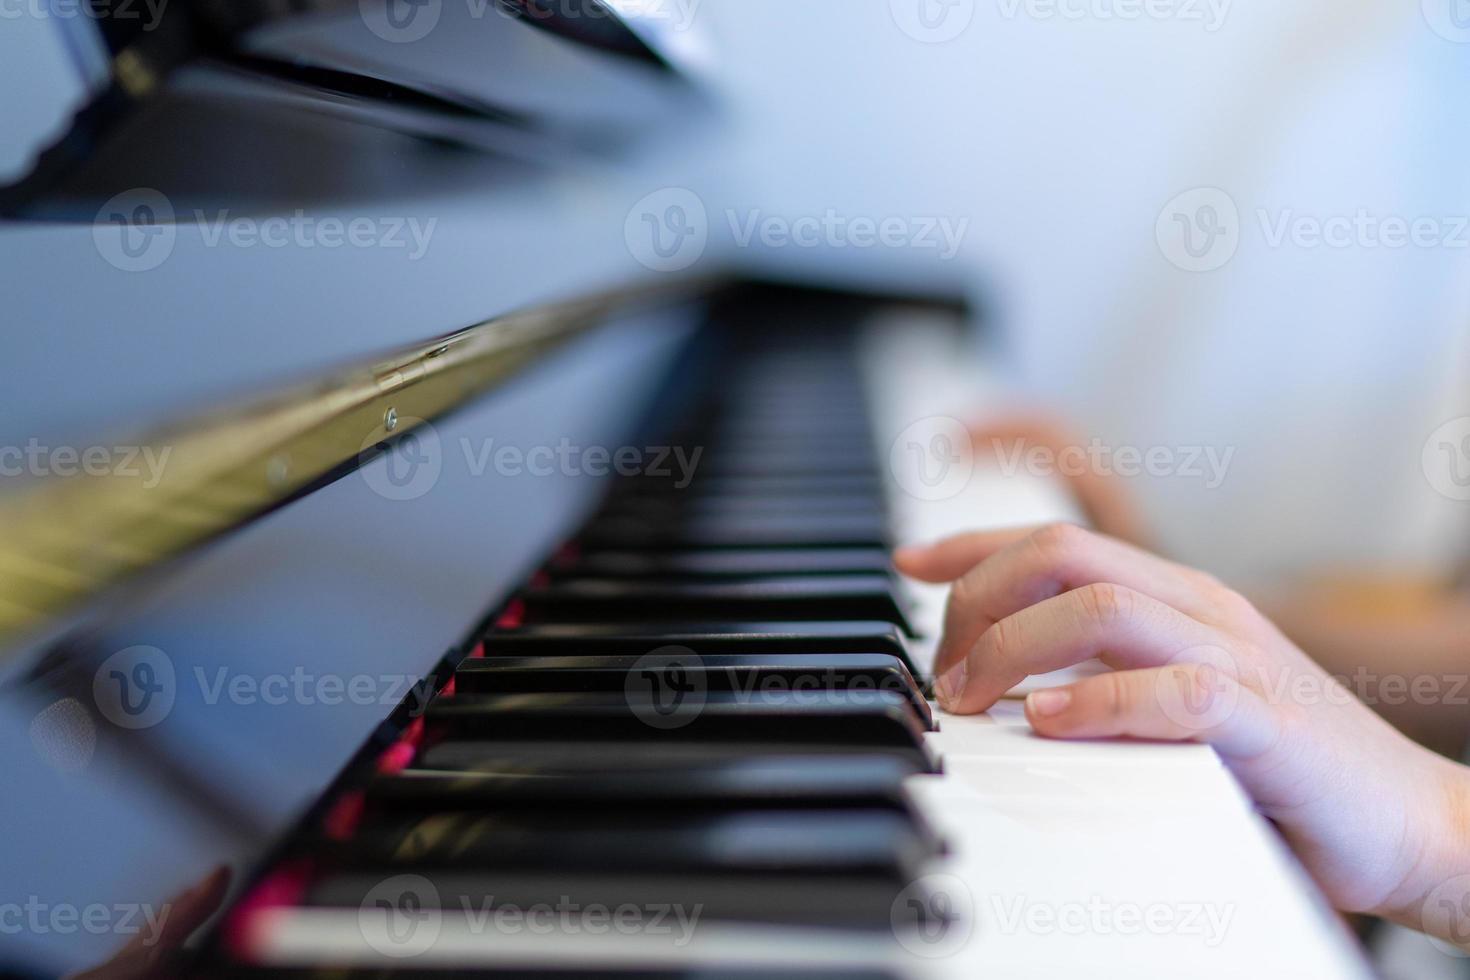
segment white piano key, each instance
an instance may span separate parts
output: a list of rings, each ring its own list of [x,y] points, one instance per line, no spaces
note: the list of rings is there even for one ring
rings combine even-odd
[[[452,909],[418,915],[410,928],[401,923],[392,931],[386,918],[347,908],[284,907],[256,913],[247,946],[253,963],[282,968],[313,966],[328,962],[341,967],[378,968],[493,967],[501,969],[555,969],[618,968],[632,971],[698,967],[757,968],[821,967],[859,971],[887,963],[903,968],[902,951],[888,934],[699,922],[696,910],[689,910],[687,926],[673,921],[648,929],[619,926],[614,916],[581,916],[582,910],[554,910],[535,926],[498,923],[494,915]]]

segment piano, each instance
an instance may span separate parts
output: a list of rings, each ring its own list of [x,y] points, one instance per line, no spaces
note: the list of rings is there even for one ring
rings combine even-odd
[[[561,16],[466,22],[424,46],[370,47],[354,14],[325,3],[306,19],[268,5],[227,18],[208,4],[180,6],[212,27],[164,22],[198,49],[159,64],[160,93],[130,87],[124,43],[110,38],[111,80],[1,200],[22,219],[0,238],[8,256],[49,235],[65,250],[138,229],[66,225],[67,215],[137,171],[176,179],[180,141],[213,99],[285,147],[308,112],[338,139],[464,144],[404,166],[421,177],[451,170],[449,244],[490,243],[513,253],[451,298],[445,277],[469,272],[458,248],[440,248],[377,317],[361,295],[383,256],[353,262],[290,250],[308,268],[287,273],[262,251],[217,255],[199,228],[170,225],[173,255],[142,274],[84,264],[106,303],[157,294],[164,321],[120,381],[95,349],[67,368],[18,343],[6,372],[23,401],[3,435],[51,469],[8,481],[0,498],[0,729],[7,740],[0,969],[14,976],[883,978],[1113,976],[1369,976],[1350,936],[1208,746],[1044,741],[1029,732],[1018,698],[1055,677],[1032,678],[984,717],[950,717],[932,703],[931,666],[945,590],[901,580],[889,562],[892,547],[965,529],[1078,519],[1058,484],[976,464],[959,420],[1001,396],[974,343],[975,304],[924,275],[791,273],[746,258],[655,269],[622,237],[639,215],[533,197],[536,181],[495,164],[465,163],[466,147],[597,168],[630,206],[663,147],[646,116],[618,118],[619,151],[586,158],[588,107],[500,77],[485,86],[454,51],[471,29],[563,82],[608,75],[659,119],[702,111],[689,42],[590,4],[529,4]],[[172,323],[191,273],[212,288],[280,277],[276,295],[301,297],[304,281],[343,298],[317,331],[221,308],[222,321],[258,332],[215,331],[195,377],[180,369],[199,342],[196,322]],[[17,302],[77,340],[80,303],[39,272]],[[226,171],[219,186],[169,185],[166,201],[221,196],[267,210],[250,176]],[[513,233],[556,219],[539,241],[569,244],[566,262],[532,266]],[[113,464],[68,475],[58,450],[88,438]],[[314,163],[280,159],[270,176],[310,188]],[[126,426],[96,418],[96,403],[125,413]],[[70,369],[89,391],[55,384]]]

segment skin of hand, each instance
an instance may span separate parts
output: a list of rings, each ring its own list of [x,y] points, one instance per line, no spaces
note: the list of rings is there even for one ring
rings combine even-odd
[[[1438,914],[1449,887],[1459,908],[1470,910],[1470,779],[1465,768],[1416,746],[1362,704],[1296,647],[1246,600],[1204,573],[1166,561],[1126,543],[1069,525],[975,533],[895,554],[898,570],[924,582],[953,582],[935,669],[940,706],[955,714],[983,713],[1024,678],[1098,658],[1114,670],[1027,697],[1026,716],[1042,737],[1073,739],[1120,738],[1203,742],[1213,746],[1265,816],[1274,821],[1336,908],[1381,916],[1456,942],[1466,941],[1464,916]]]
[[[1470,602],[1441,582],[1411,579],[1395,573],[1370,574],[1352,593],[1309,581],[1252,592],[1250,597],[1290,639],[1330,673],[1348,680],[1354,693],[1409,738],[1444,755],[1459,757],[1470,729],[1470,684],[1463,683],[1470,625]],[[1159,548],[1124,479],[1085,469],[1066,473],[1067,485],[1090,527],[1110,536],[1156,552]],[[1039,448],[1057,459],[1083,448],[1088,442],[1063,421],[1045,412],[1018,412],[970,428],[975,455],[993,452],[998,458]],[[1438,695],[1414,695],[1424,684],[1433,688]],[[1342,570],[1324,570],[1336,578]]]

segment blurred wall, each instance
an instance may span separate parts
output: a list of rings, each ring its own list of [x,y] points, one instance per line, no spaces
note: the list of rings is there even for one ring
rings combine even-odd
[[[971,221],[957,265],[997,306],[1019,395],[1063,410],[1082,431],[1114,447],[1209,447],[1233,453],[1223,484],[1181,475],[1131,480],[1167,545],[1183,557],[1237,578],[1258,578],[1318,563],[1390,562],[1441,567],[1465,552],[1467,504],[1436,493],[1421,469],[1421,451],[1442,421],[1470,413],[1464,346],[1470,289],[1470,209],[1470,31],[1457,28],[1450,3],[1343,0],[1286,4],[1191,0],[1144,5],[1112,0],[925,0],[933,30],[915,17],[922,0],[704,0],[720,53],[721,76],[740,127],[726,171],[731,202],[777,214],[950,215]],[[761,256],[774,269],[812,268],[906,281],[936,274],[932,251],[779,248]],[[1167,203],[1196,187],[1224,190],[1240,215],[1209,256],[1210,271],[1192,271]],[[1371,221],[1432,219],[1428,246],[1386,247]],[[1311,243],[1311,228],[1364,212],[1369,221],[1343,248]],[[1202,200],[1196,194],[1180,202],[1190,221]]]

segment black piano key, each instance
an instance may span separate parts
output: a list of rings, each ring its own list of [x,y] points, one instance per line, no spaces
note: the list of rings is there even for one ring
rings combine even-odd
[[[484,640],[487,656],[564,656],[618,654],[641,655],[665,646],[683,646],[699,655],[773,653],[885,653],[898,657],[913,674],[916,668],[908,656],[906,639],[900,628],[891,622],[850,620],[801,622],[711,621],[696,623],[548,623],[492,632]]]
[[[891,622],[908,631],[908,623],[894,595],[894,582],[887,576],[835,575],[712,582],[668,580],[563,579],[522,592],[528,622],[616,621],[620,619],[652,621],[755,620],[879,620]]]
[[[720,875],[688,874],[477,872],[429,870],[423,876],[433,887],[415,892],[415,900],[460,915],[492,916],[499,907],[544,908],[632,907],[681,910],[689,917],[698,909],[699,922],[722,921],[880,931],[894,929],[894,914],[908,911],[904,903],[896,902],[910,882],[888,874],[784,874],[770,871]],[[304,905],[358,910],[380,894],[383,883],[403,870],[381,868],[325,875],[309,885]]]
[[[365,814],[379,824],[400,813],[417,817],[461,811],[518,820],[523,825],[550,829],[570,817],[573,827],[587,823],[587,812],[596,812],[598,827],[618,819],[645,827],[650,819],[704,818],[756,811],[886,811],[901,815],[932,855],[942,852],[942,841],[914,807],[903,783],[918,770],[898,757],[871,756],[780,756],[719,759],[681,767],[624,768],[600,773],[442,771],[418,768],[376,777],[364,788]]]
[[[496,871],[678,873],[710,875],[761,871],[806,874],[879,874],[916,878],[921,863],[935,854],[905,814],[891,809],[784,810],[689,813],[648,808],[621,812],[602,809],[589,821],[587,812],[558,808],[543,810],[443,812],[420,817],[383,817],[370,820],[348,841],[314,840],[306,849],[333,869],[380,867],[421,872],[427,869]]]
[[[776,548],[783,547],[843,547],[888,548],[886,521],[872,517],[836,515],[786,515],[737,517],[728,519],[697,518],[671,523],[657,520],[630,518],[604,519],[588,527],[578,539],[585,548],[632,549],[677,547],[700,548],[740,547]]]
[[[838,761],[829,756],[782,756],[714,759],[682,767],[652,766],[642,768],[624,767],[601,778],[588,778],[586,773],[568,774],[551,770],[526,772],[523,760],[509,762],[510,771],[448,771],[414,768],[395,775],[376,776],[365,788],[367,804],[372,809],[427,809],[544,807],[554,805],[638,806],[679,808],[717,804],[721,806],[831,808],[852,807],[908,809],[902,783],[918,771],[912,764],[889,755],[848,756]]]
[[[555,564],[553,574],[564,576],[619,578],[699,577],[706,578],[740,578],[797,575],[858,574],[887,575],[892,569],[889,553],[883,549],[846,548],[830,549],[746,549],[707,550],[675,549],[660,551],[595,551]]]
[[[651,693],[645,698],[620,694],[457,695],[432,701],[425,713],[430,739],[469,739],[514,742],[597,740],[632,741],[747,742],[809,747],[838,745],[896,752],[924,760],[923,737],[926,727],[906,697],[889,691],[829,692],[814,703],[790,692],[763,693],[750,698],[672,687],[672,680],[665,691],[662,683],[650,681]]]
[[[733,740],[621,740],[611,737],[591,741],[574,738],[516,742],[458,737],[426,745],[414,761],[415,769],[460,773],[515,774],[591,779],[628,775],[639,776],[657,770],[682,773],[742,761],[759,762],[801,756],[819,757],[835,767],[881,754],[918,773],[938,772],[927,754],[907,746],[897,750],[838,742],[794,744]]]
[[[882,654],[721,654],[702,657],[691,653],[678,657],[680,669],[696,675],[699,688],[708,692],[737,695],[784,689],[815,700],[830,692],[891,691],[905,696],[928,728],[934,727],[930,708],[915,680],[899,658]],[[577,657],[482,658],[463,661],[455,675],[458,694],[524,694],[570,692],[624,693],[631,673],[649,662],[649,657],[627,654]]]

